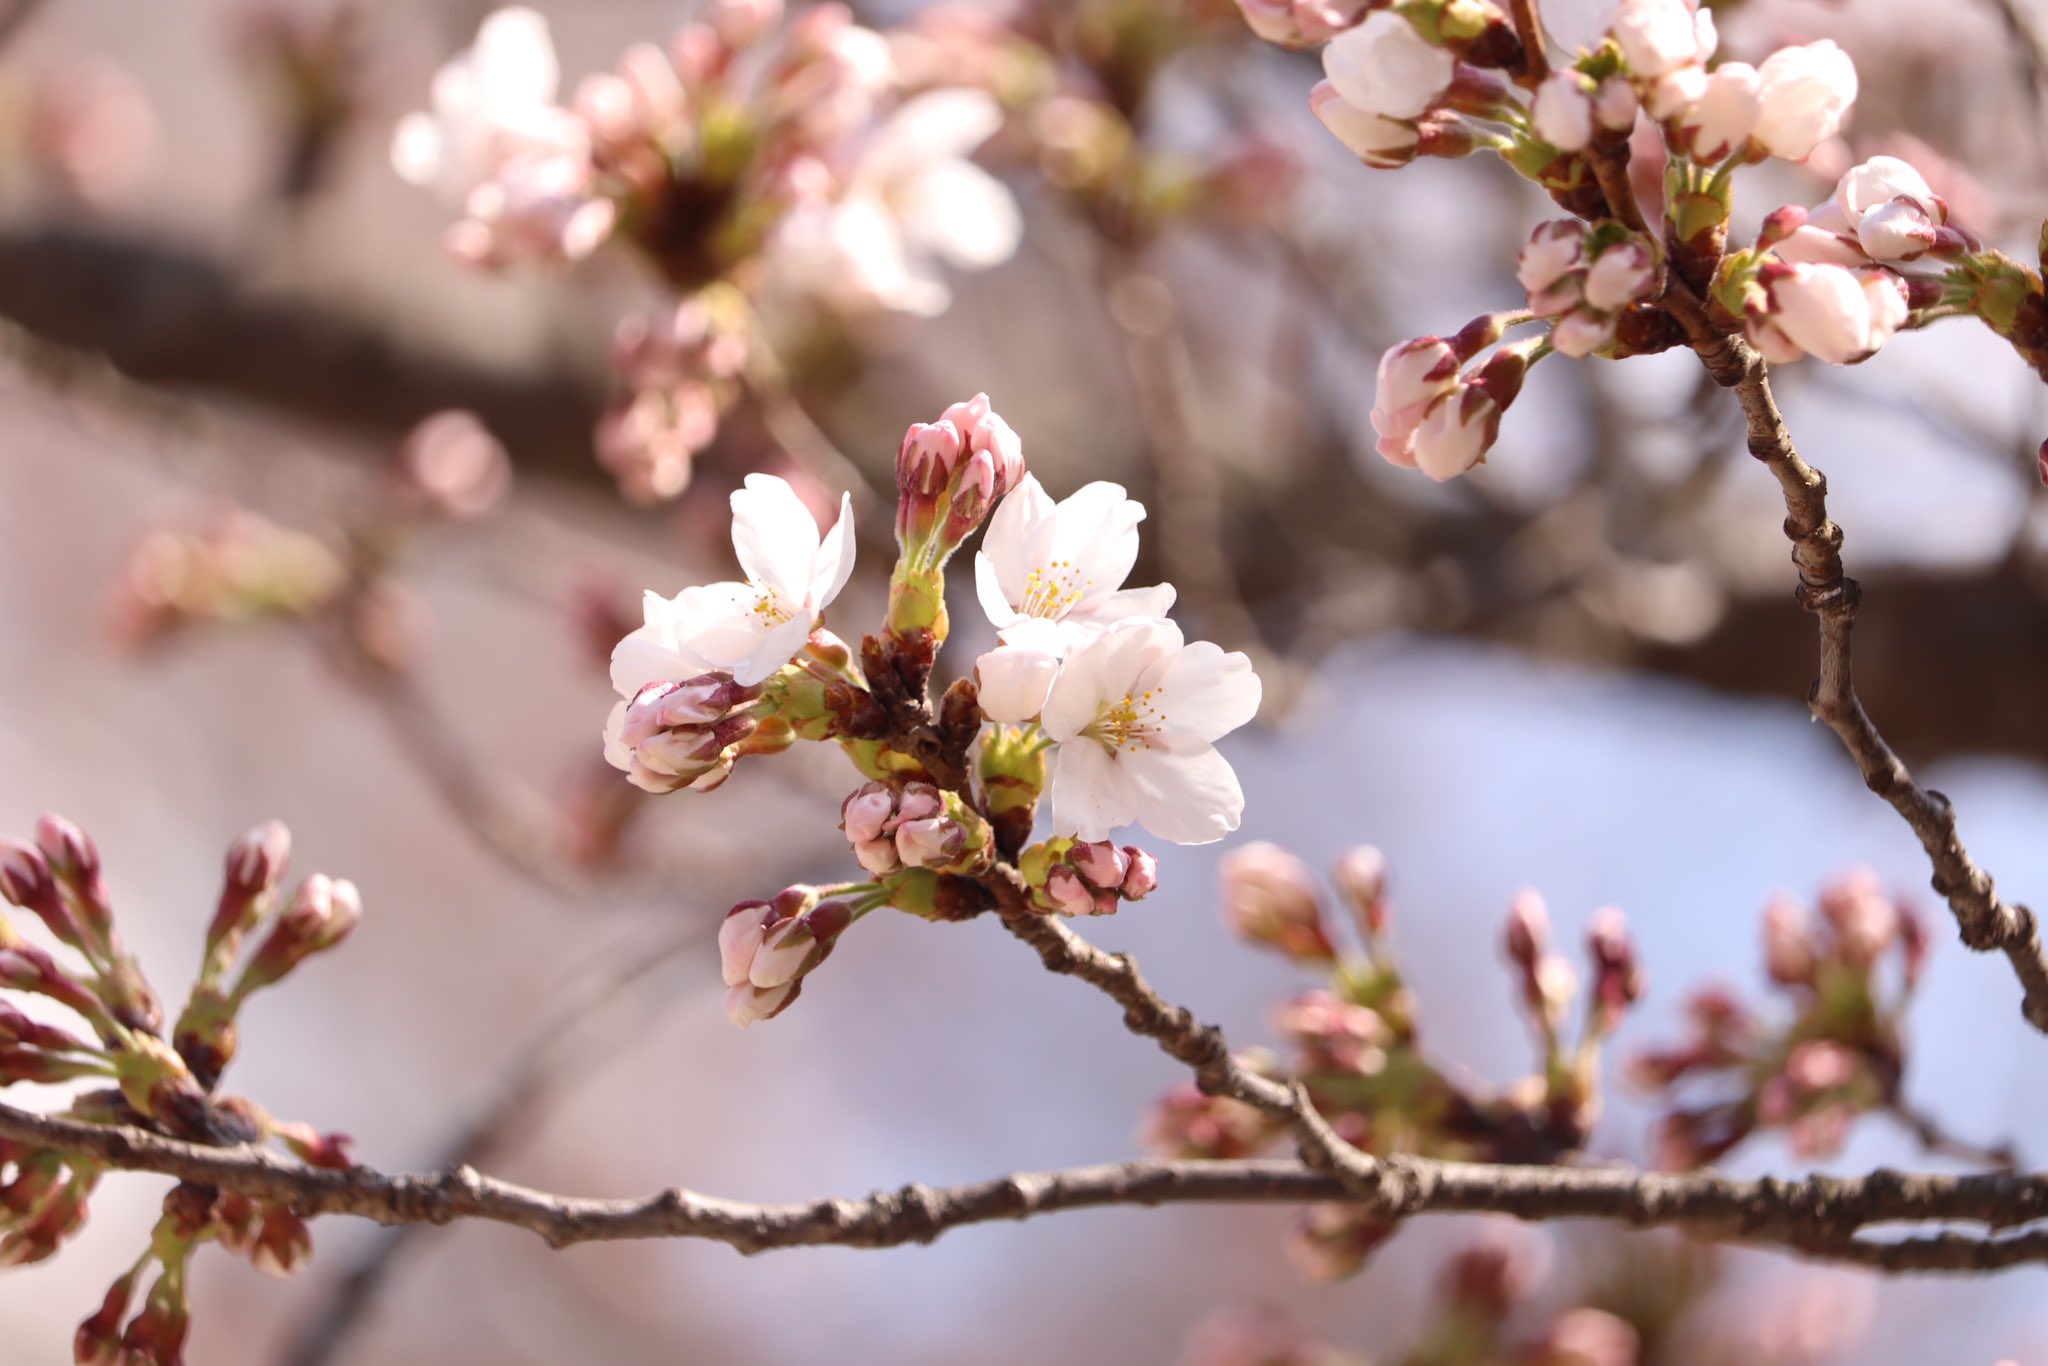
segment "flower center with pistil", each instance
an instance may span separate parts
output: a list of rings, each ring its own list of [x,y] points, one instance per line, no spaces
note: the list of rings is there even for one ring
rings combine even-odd
[[[1085,732],[1113,750],[1132,750],[1152,747],[1151,737],[1159,728],[1160,714],[1154,702],[1154,691],[1147,690],[1141,693],[1128,692],[1117,702],[1105,708]]]
[[[1082,578],[1071,561],[1057,560],[1044,566],[1032,568],[1026,575],[1025,590],[1018,609],[1026,615],[1055,620],[1063,617],[1082,601],[1093,580]]]
[[[771,629],[792,619],[794,613],[784,600],[780,592],[773,587],[761,589],[751,612],[758,625],[765,629]]]

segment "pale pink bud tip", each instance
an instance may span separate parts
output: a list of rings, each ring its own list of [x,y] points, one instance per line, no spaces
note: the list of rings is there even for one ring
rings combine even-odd
[[[35,842],[54,871],[60,875],[72,878],[90,878],[100,870],[99,854],[91,838],[76,824],[57,814],[47,814],[39,819],[35,829]]]
[[[229,886],[244,898],[271,891],[282,878],[289,860],[291,841],[289,830],[281,821],[271,820],[254,827],[235,840],[227,853],[225,873]]]

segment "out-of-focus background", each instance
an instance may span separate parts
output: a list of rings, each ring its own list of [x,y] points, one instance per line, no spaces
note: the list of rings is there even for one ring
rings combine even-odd
[[[477,3],[351,3],[349,105],[304,187],[269,32],[342,14],[337,2],[13,0],[0,69],[0,830],[63,811],[98,839],[124,930],[166,992],[182,984],[232,835],[273,815],[295,831],[295,866],[354,878],[368,909],[354,940],[251,1007],[231,1083],[275,1112],[353,1134],[363,1161],[401,1171],[441,1162],[477,1115],[494,1115],[484,1167],[538,1188],[621,1196],[675,1184],[742,1199],[798,1199],[1128,1156],[1151,1100],[1181,1077],[1087,989],[1046,975],[998,926],[877,917],[851,936],[787,1015],[742,1033],[725,1021],[709,937],[671,949],[737,898],[840,872],[844,764],[808,749],[747,765],[717,794],[630,801],[595,751],[610,692],[587,637],[616,605],[726,573],[723,497],[749,467],[786,468],[773,416],[733,410],[678,501],[633,507],[590,455],[613,320],[661,291],[620,253],[555,274],[466,270],[443,252],[447,210],[392,174],[390,131],[485,12]],[[1517,303],[1513,254],[1545,204],[1496,164],[1424,162],[1395,174],[1365,171],[1306,114],[1314,70],[1191,0],[1045,0],[1049,11],[1154,7],[1204,27],[1158,75],[1131,127],[1160,162],[1206,172],[1236,148],[1252,191],[1141,230],[1058,159],[1058,138],[999,135],[981,154],[1023,205],[1022,248],[993,270],[954,276],[944,316],[846,323],[796,375],[790,401],[878,489],[904,425],[985,388],[1050,490],[1115,477],[1153,508],[1139,582],[1174,577],[1189,630],[1253,652],[1269,682],[1267,715],[1226,743],[1248,793],[1244,830],[1224,846],[1161,849],[1161,892],[1085,930],[1248,1045],[1300,975],[1234,941],[1216,915],[1217,859],[1244,839],[1273,839],[1318,866],[1367,841],[1392,860],[1394,930],[1434,1055],[1499,1080],[1528,1067],[1495,935],[1512,893],[1540,887],[1565,940],[1601,905],[1626,908],[1651,984],[1609,1060],[1674,1034],[1684,989],[1714,978],[1760,993],[1759,908],[1863,864],[1930,912],[1936,946],[1913,1012],[1906,1091],[1953,1130],[2039,1159],[2048,1116],[2007,969],[1956,944],[1911,837],[1805,712],[1813,627],[1794,604],[1775,484],[1743,456],[1734,410],[1684,356],[1542,365],[1480,474],[1440,489],[1372,453],[1372,367],[1383,346]],[[213,1366],[296,1361],[340,1317],[334,1362],[1166,1362],[1219,1305],[1273,1303],[1341,1346],[1386,1351],[1409,1339],[1443,1256],[1473,1232],[1457,1220],[1411,1228],[1354,1280],[1311,1286],[1280,1256],[1285,1211],[1096,1212],[953,1232],[932,1248],[736,1255],[689,1242],[548,1250],[526,1235],[476,1224],[419,1234],[359,1306],[341,1288],[383,1234],[322,1219],[311,1266],[279,1284],[220,1254],[199,1261],[190,1359]],[[1788,367],[1777,379],[1796,436],[1829,485],[1867,601],[1856,632],[1864,700],[1919,773],[1956,800],[1973,853],[2020,900],[2048,883],[2048,604],[2034,451],[2048,426],[2038,380],[1982,329],[1959,322],[1899,340],[1861,368]],[[1984,0],[1753,1],[1720,9],[1726,51],[1831,35],[1855,55],[1864,86],[1838,168],[1880,150],[1913,156],[1971,228],[2027,259],[2046,207],[2037,13]],[[387,628],[404,682],[361,677],[300,622],[161,625],[135,602],[150,535],[218,529],[231,506],[338,545],[413,422],[451,407],[474,409],[511,452],[516,482],[501,510],[408,541]],[[1702,1313],[1778,1326],[1777,1361],[1984,1362],[2048,1358],[2037,1273],[1890,1283],[1737,1253]],[[154,1221],[162,1182],[115,1176],[62,1257],[0,1276],[0,1362],[52,1363]],[[685,4],[544,4],[569,82],[689,18]],[[1542,1232],[1558,1296],[1640,1243],[1577,1228]],[[1825,195],[1831,179],[1780,164],[1741,177],[1737,223]],[[871,506],[860,572],[832,620],[854,635],[879,609],[888,510]],[[1642,1159],[1649,1112],[1612,1083],[1592,1150]],[[1941,1164],[1876,1118],[1824,1165]],[[1729,1161],[1744,1173],[1805,1165],[1766,1137]],[[988,639],[965,583],[955,583],[963,658]],[[1598,31],[1602,5],[1552,8],[1559,37]],[[1294,164],[1256,179],[1268,139]]]

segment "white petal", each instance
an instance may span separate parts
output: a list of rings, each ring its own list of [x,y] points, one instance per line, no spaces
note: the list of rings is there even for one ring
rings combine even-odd
[[[982,711],[991,721],[1008,724],[1020,723],[1040,714],[1060,666],[1058,656],[1046,652],[1014,646],[1005,646],[980,656],[975,671]]]
[[[1012,258],[1022,237],[1022,215],[1008,187],[980,167],[965,160],[941,161],[921,171],[901,187],[894,200],[905,240],[961,270],[984,270]]]
[[[893,113],[864,150],[854,177],[863,185],[884,185],[904,181],[936,162],[957,159],[974,151],[1002,125],[1003,113],[997,101],[984,91],[962,87],[952,87],[931,91],[908,100]]]
[[[999,631],[1027,619],[1016,611],[1003,592],[994,562],[985,548],[975,554],[975,577],[977,598],[989,620]]]
[[[390,154],[393,168],[401,178],[414,185],[432,186],[440,179],[446,155],[441,129],[431,116],[416,111],[403,117],[395,127]]]
[[[1231,766],[1211,744],[1189,737],[1184,742],[1124,752],[1122,759],[1135,799],[1136,820],[1157,837],[1184,845],[1203,844],[1219,840],[1239,827],[1244,801],[1241,786]]]
[[[660,627],[648,625],[631,632],[615,646],[610,663],[610,675],[613,686],[620,696],[629,699],[649,682],[685,679],[704,672],[707,666],[700,656],[678,648],[673,636]]]
[[[559,82],[559,68],[545,17],[534,11],[520,6],[492,12],[481,24],[474,44],[472,64],[478,83],[478,99],[489,107],[510,107],[551,102]]]
[[[816,519],[788,483],[777,476],[756,473],[748,475],[743,488],[730,495],[733,518],[732,538],[737,558],[750,582],[775,589],[791,603],[802,603],[809,593],[812,562],[821,546]]]
[[[621,737],[628,702],[622,700],[615,704],[608,715],[603,735],[603,752],[607,762],[616,768],[630,773],[632,769],[631,749],[624,744]]]
[[[1171,609],[1176,598],[1176,589],[1168,583],[1149,587],[1123,589],[1086,604],[1069,616],[1071,622],[1105,625],[1129,618],[1164,618]]]
[[[813,559],[808,604],[813,611],[820,611],[836,599],[848,581],[855,562],[856,548],[850,493],[843,493],[838,516],[832,528],[826,534]]]
[[[773,624],[759,611],[762,591],[746,583],[724,582],[687,588],[676,598],[679,614],[676,626],[676,646],[681,653],[703,659],[711,667],[733,671],[751,657]]]
[[[1052,754],[1050,800],[1052,833],[1091,842],[1107,838],[1111,830],[1134,822],[1138,798],[1126,772],[1102,746],[1086,738],[1059,745]]]
[[[781,624],[760,637],[752,654],[733,668],[734,680],[743,686],[751,686],[764,681],[790,662],[803,647],[813,627],[813,620],[799,616]]]
[[[1056,505],[1034,475],[1027,473],[1014,489],[1003,498],[991,516],[981,549],[989,557],[1003,600],[1013,608],[1023,598],[1026,578],[1032,566],[1029,560],[1030,545],[1038,528],[1050,520]]]
[[[1212,642],[1198,641],[1181,650],[1167,665],[1161,680],[1159,706],[1174,731],[1184,730],[1212,742],[1249,721],[1256,715],[1262,695],[1261,683],[1244,653],[1226,653]]]
[[[1143,505],[1127,497],[1123,486],[1101,480],[1083,486],[1057,506],[1050,556],[1071,566],[1085,599],[1108,594],[1120,588],[1134,566],[1139,548],[1137,527],[1146,515]]]

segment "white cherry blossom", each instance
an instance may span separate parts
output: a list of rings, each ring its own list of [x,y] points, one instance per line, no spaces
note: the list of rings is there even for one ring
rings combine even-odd
[[[611,680],[621,696],[630,698],[649,682],[692,677],[710,670],[729,671],[741,686],[753,686],[776,672],[801,650],[824,608],[838,595],[850,576],[855,556],[850,497],[843,495],[837,523],[822,538],[811,512],[784,479],[753,473],[732,496],[734,549],[747,579],[686,588],[671,600],[649,591],[644,602],[645,624],[622,640],[612,655]]]
[[[1783,48],[1771,54],[1758,69],[1758,110],[1753,137],[1775,157],[1803,162],[1819,144],[1837,134],[1858,92],[1857,72],[1849,56],[1831,40]]]
[[[865,145],[840,198],[799,205],[779,228],[775,249],[782,272],[798,288],[849,310],[882,309],[934,317],[951,305],[951,292],[937,268],[940,262],[964,270],[985,270],[1011,258],[1022,235],[1021,213],[1009,189],[967,157],[996,131],[1004,119],[1000,106],[984,91],[950,87],[919,95],[899,107]]]
[[[1372,14],[1361,24],[1336,35],[1323,50],[1323,66],[1329,82],[1345,103],[1363,111],[1393,119],[1416,118],[1436,103],[1447,90],[1456,72],[1456,60],[1449,51],[1431,43],[1405,18],[1384,9]]]
[[[1239,827],[1244,798],[1235,773],[1213,743],[1254,717],[1262,688],[1247,658],[1207,642],[1188,643],[1170,621],[1140,618],[1116,624],[1068,655],[1045,703],[1040,722],[1056,745],[1051,762],[1050,802],[1053,833],[1093,842],[1105,839],[1113,829],[1137,822],[1158,837],[1186,845],[1214,842]]]
[[[1131,589],[1122,586],[1135,564],[1139,546],[1137,527],[1146,515],[1143,505],[1127,497],[1123,486],[1103,481],[1089,483],[1056,504],[1033,476],[1027,474],[996,508],[976,559],[976,587],[981,606],[1007,642],[1015,629],[1038,620],[1059,628],[1046,648],[1057,654],[1088,638],[1111,622],[1134,616],[1160,617],[1171,608],[1175,594],[1171,585]]]
[[[515,7],[497,10],[485,18],[471,47],[455,55],[436,74],[431,85],[431,112],[408,113],[396,127],[391,148],[392,166],[404,180],[434,190],[451,208],[464,208],[473,190],[496,176],[508,160],[523,156],[582,155],[587,149],[587,131],[581,121],[554,103],[560,72],[545,18],[531,9]]]

